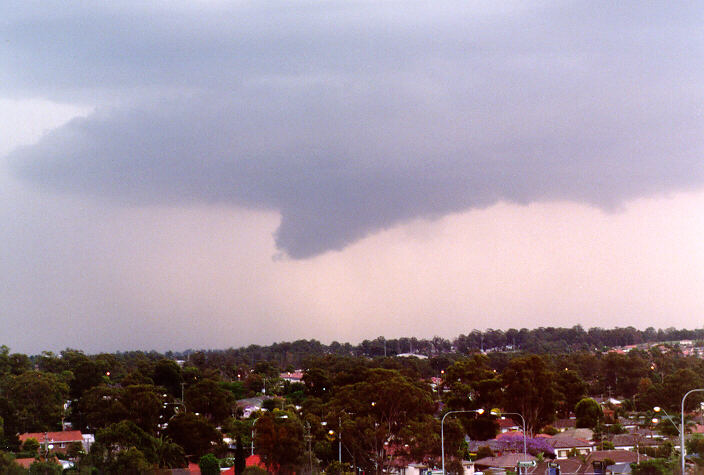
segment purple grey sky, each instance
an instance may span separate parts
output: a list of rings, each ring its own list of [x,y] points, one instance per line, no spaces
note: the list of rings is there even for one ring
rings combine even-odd
[[[0,291],[2,343],[25,353],[76,346],[89,351],[234,346],[304,338],[349,341],[385,336],[451,337],[474,329],[549,326],[701,327],[704,308],[704,159],[704,29],[704,7],[692,2],[496,2],[331,0],[291,2],[137,2],[83,3],[15,1],[0,6]]]

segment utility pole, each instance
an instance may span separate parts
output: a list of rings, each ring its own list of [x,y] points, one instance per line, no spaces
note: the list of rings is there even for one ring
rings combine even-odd
[[[307,420],[305,426],[305,441],[306,439],[308,445],[309,463],[309,473],[312,474],[312,449],[311,445],[312,443],[312,436],[310,433],[310,424]]]

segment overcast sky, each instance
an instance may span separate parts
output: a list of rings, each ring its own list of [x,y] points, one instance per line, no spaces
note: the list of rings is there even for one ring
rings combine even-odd
[[[702,328],[704,318],[704,7],[696,2],[501,2],[384,0],[75,2],[16,0],[0,5],[0,342],[21,353],[77,348],[91,352],[136,349],[220,348],[303,338],[357,342],[379,336],[453,337],[477,329],[575,325]]]

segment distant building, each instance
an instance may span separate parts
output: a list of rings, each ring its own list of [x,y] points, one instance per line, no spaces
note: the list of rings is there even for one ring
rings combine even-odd
[[[413,357],[421,359],[427,359],[427,356],[421,354],[409,353],[401,353],[394,356],[399,357]]]
[[[82,444],[84,450],[88,452],[91,446],[95,441],[94,434],[83,434],[77,430],[71,431],[48,432],[28,433],[19,434],[19,440],[23,443],[28,439],[36,439],[42,447],[49,444],[53,445],[53,451],[58,452],[65,452],[68,447],[71,443],[77,442]]]
[[[553,448],[557,459],[566,459],[570,456],[570,452],[575,452],[579,455],[587,455],[592,452],[595,448],[592,442],[567,435],[561,435],[552,438],[547,440],[548,444]]]
[[[302,382],[304,374],[303,370],[297,370],[293,372],[286,372],[280,373],[279,377],[284,381],[289,381],[287,382],[293,383]]]

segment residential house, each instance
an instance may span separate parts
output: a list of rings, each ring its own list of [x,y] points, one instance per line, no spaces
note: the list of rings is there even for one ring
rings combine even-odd
[[[529,468],[527,472],[530,475],[544,475],[549,473],[549,466],[558,465],[561,474],[573,474],[580,473],[580,470],[584,470],[585,466],[584,462],[577,458],[570,458],[568,459],[558,459],[551,461],[546,461],[538,462],[535,467]]]
[[[509,469],[514,470],[520,461],[535,461],[537,458],[529,454],[525,457],[523,453],[508,453],[497,457],[485,457],[474,461],[474,465],[478,470],[495,469],[493,468],[504,469]]]
[[[270,397],[265,397],[259,396],[255,397],[237,400],[236,403],[239,409],[241,409],[243,418],[249,418],[251,414],[258,411],[262,409],[263,401],[266,399],[270,399]]]
[[[52,445],[55,452],[65,452],[70,444],[76,442],[81,444],[86,452],[90,451],[90,446],[94,440],[93,434],[83,434],[77,430],[72,431],[47,432],[31,433],[24,433],[19,435],[19,439],[22,443],[31,438],[37,440],[41,446]]]
[[[594,451],[587,455],[585,459],[586,463],[591,466],[593,462],[600,461],[610,460],[616,463],[637,463],[650,458],[645,455],[636,453],[637,452],[626,450],[602,450],[600,451]]]
[[[442,470],[432,470],[427,464],[411,463],[401,467],[393,467],[389,473],[397,475],[413,475],[442,474]],[[473,462],[469,461],[462,461],[463,475],[474,475],[475,471]]]
[[[499,432],[503,434],[503,433],[514,432],[522,432],[522,426],[518,424],[510,418],[502,417],[498,419]]]
[[[556,459],[566,459],[570,457],[570,453],[575,453],[579,455],[586,455],[594,451],[595,448],[593,443],[589,441],[567,435],[559,434],[559,435],[549,439],[547,439],[548,444],[554,449]]]
[[[593,440],[594,433],[591,429],[585,428],[572,428],[574,429],[569,429],[561,433],[555,435],[555,437],[561,437],[568,436],[589,441]]]
[[[618,434],[613,436],[612,441],[615,450],[630,450],[632,451],[639,447],[641,448],[646,447],[656,447],[660,445],[660,441],[647,437],[645,437],[639,434]]]
[[[555,420],[552,425],[558,432],[563,432],[567,430],[576,428],[576,418],[573,417],[560,419]]]
[[[303,381],[304,372],[300,369],[293,372],[286,372],[280,373],[280,378],[284,381],[291,383],[299,383]]]

